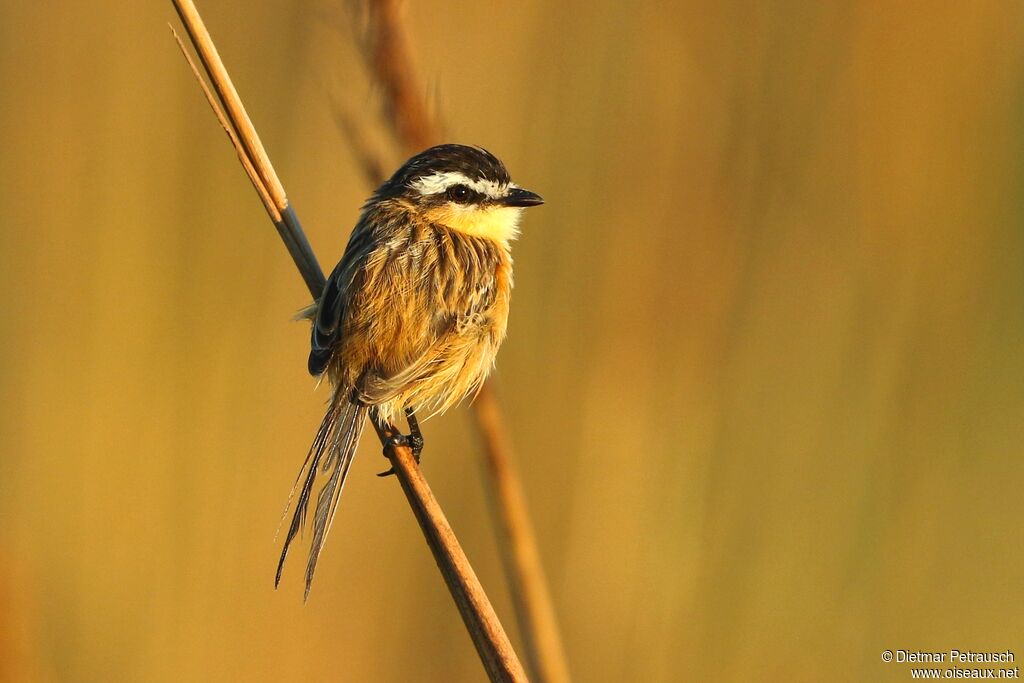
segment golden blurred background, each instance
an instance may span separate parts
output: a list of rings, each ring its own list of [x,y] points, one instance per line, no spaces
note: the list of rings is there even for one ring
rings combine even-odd
[[[485,145],[505,160],[518,182],[545,195],[547,206],[529,213],[515,250],[518,283],[498,377],[575,681],[908,681],[909,665],[881,663],[883,649],[1024,651],[1024,458],[1024,7],[1021,3],[531,2],[415,2],[407,10],[420,70],[454,141]],[[306,373],[307,328],[288,319],[308,301],[305,288],[170,38],[171,3],[44,2],[0,6],[0,197],[5,208],[0,265],[0,679],[12,681],[477,681],[483,672],[397,484],[372,476],[385,466],[377,445],[365,438],[307,605],[302,604],[300,561],[289,564],[281,590],[272,590],[281,510],[327,399]],[[381,97],[364,72],[343,2],[205,2],[199,5],[320,258],[328,268],[338,259],[367,190],[334,115],[338,106],[357,113],[375,148],[389,152],[377,121]],[[463,408],[426,424],[425,470],[513,638],[519,642],[491,525],[470,413]]]

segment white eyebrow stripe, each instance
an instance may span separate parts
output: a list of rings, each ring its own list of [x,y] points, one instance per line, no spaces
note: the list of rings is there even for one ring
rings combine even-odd
[[[517,187],[511,183],[504,185],[494,181],[483,179],[477,180],[471,179],[459,172],[440,172],[419,178],[410,183],[410,187],[425,195],[441,194],[454,185],[463,185],[479,193],[494,199],[504,197],[508,189]]]

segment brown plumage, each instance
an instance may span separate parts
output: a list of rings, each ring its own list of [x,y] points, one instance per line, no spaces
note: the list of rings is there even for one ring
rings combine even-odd
[[[330,276],[320,299],[306,314],[313,320],[309,369],[312,375],[326,374],[334,388],[331,403],[293,489],[299,492],[274,581],[277,585],[290,544],[304,524],[318,470],[328,476],[317,497],[309,559],[306,570],[306,596],[367,415],[391,428],[401,414],[409,415],[413,437],[419,438],[416,412],[426,417],[445,411],[476,390],[488,374],[505,333],[512,279],[510,241],[515,237],[521,208],[542,203],[540,197],[512,184],[502,163],[485,150],[459,145],[443,145],[426,150],[406,162],[367,202],[342,258]],[[412,441],[418,457],[422,442]]]

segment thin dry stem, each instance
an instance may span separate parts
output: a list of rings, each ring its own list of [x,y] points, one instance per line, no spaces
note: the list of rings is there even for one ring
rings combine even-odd
[[[570,677],[566,658],[521,483],[514,464],[513,450],[498,401],[493,389],[493,381],[488,381],[481,389],[473,404],[476,422],[483,441],[489,476],[502,535],[499,539],[518,622],[525,646],[531,676],[540,683],[569,683]],[[385,111],[394,136],[407,153],[412,154],[441,141],[441,131],[428,109],[417,78],[407,31],[402,18],[402,2],[398,0],[369,0],[369,27],[363,43],[365,61],[387,96]]]
[[[212,40],[192,0],[172,0],[223,108],[213,107],[220,121],[228,130],[236,149],[246,160],[242,162],[251,178],[253,169],[260,182],[253,181],[266,206],[265,195],[269,196],[276,210],[268,212],[313,297],[318,299],[326,281],[323,273],[284,191],[282,184],[273,167]],[[212,106],[209,89],[204,82],[203,89]],[[198,79],[202,82],[194,63],[189,65]]]
[[[526,683],[527,679],[503,628],[455,535],[408,448],[395,446],[388,435],[378,432],[382,444],[450,591],[491,681],[505,683]],[[314,298],[319,296],[324,284],[323,274],[260,141],[196,8],[190,0],[172,0],[223,106],[223,111],[217,106],[204,82],[203,89],[220,122],[228,133],[270,216],[290,251]],[[195,74],[203,82],[193,62],[189,60]]]
[[[385,447],[385,452],[398,478],[430,548],[491,681],[526,682],[527,678],[502,626],[444,514],[426,482],[410,448],[394,445],[391,439],[396,434],[378,429],[378,436]]]
[[[231,142],[237,153],[239,160],[251,181],[272,221],[276,224],[281,221],[281,215],[261,177],[247,155],[246,150],[210,88],[200,73],[192,57],[174,28],[170,27],[173,35],[196,80],[206,97],[207,101]]]
[[[192,0],[173,0],[176,9],[184,25],[222,104],[230,115],[230,119],[251,161],[256,168],[279,211],[283,213],[289,204],[282,185],[276,173],[221,59],[217,50]]]

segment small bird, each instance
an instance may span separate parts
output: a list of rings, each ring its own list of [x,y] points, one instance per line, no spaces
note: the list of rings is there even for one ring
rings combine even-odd
[[[511,242],[517,235],[522,209],[544,203],[541,197],[512,183],[503,162],[482,148],[447,143],[430,148],[408,159],[366,202],[343,255],[327,281],[321,297],[300,315],[313,321],[308,369],[313,376],[329,378],[333,391],[329,406],[290,495],[289,504],[299,492],[274,579],[277,587],[290,545],[305,522],[318,471],[328,477],[318,493],[313,515],[311,546],[305,574],[306,597],[367,417],[398,444],[410,446],[418,462],[424,444],[416,416],[428,417],[445,411],[479,388],[489,372],[506,331],[512,277]],[[402,435],[394,425],[401,414],[406,417],[410,435]]]

